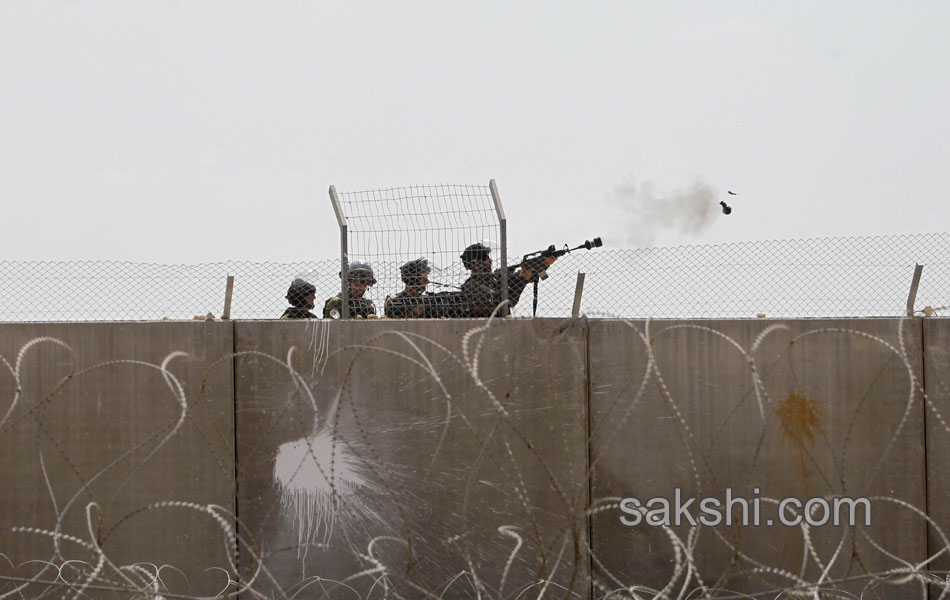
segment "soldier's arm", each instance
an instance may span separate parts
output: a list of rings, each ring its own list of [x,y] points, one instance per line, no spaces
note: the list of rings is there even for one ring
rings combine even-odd
[[[388,318],[400,318],[403,316],[400,310],[398,310],[399,299],[391,296],[387,296],[384,302],[384,315]]]
[[[324,305],[323,314],[324,318],[340,319],[342,315],[342,300],[340,296],[336,296],[327,300]]]
[[[492,282],[490,278],[487,283],[484,279],[469,279],[462,287],[462,296],[466,303],[471,306],[471,317],[486,317],[490,315],[500,301],[500,287],[495,287],[498,283]]]
[[[426,307],[424,303],[421,298],[417,300],[417,302],[411,309],[410,316],[414,318],[426,318]]]
[[[552,256],[540,256],[529,260],[528,260],[520,271],[521,276],[527,281],[531,281],[536,276],[545,270],[557,260],[557,258]]]

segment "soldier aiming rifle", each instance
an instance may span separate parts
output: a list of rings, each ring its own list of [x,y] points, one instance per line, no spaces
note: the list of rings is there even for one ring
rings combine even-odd
[[[490,316],[502,300],[502,284],[501,269],[493,271],[489,247],[480,242],[467,247],[460,257],[466,269],[471,270],[471,276],[462,284],[461,299],[466,313],[458,316],[483,317]],[[547,278],[546,269],[561,256],[579,248],[589,249],[602,246],[602,242],[599,237],[573,248],[558,249],[553,245],[543,250],[526,254],[519,263],[507,267],[507,292],[508,304],[513,307],[517,304],[526,285],[530,282],[534,282],[534,314],[536,314],[537,298],[537,280]]]
[[[493,271],[490,247],[481,243],[476,243],[467,247],[460,256],[464,266],[472,274],[461,286],[460,300],[463,306],[458,316],[480,318],[490,316],[502,301],[502,274],[500,269]],[[531,265],[516,265],[514,269],[509,269],[507,280],[507,298],[510,306],[516,305],[524,288],[534,275]],[[504,307],[502,315],[506,314]]]

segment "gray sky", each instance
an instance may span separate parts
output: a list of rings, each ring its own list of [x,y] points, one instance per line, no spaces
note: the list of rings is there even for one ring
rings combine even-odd
[[[943,231],[950,221],[945,174],[950,161],[950,3],[944,2],[425,2],[59,2],[6,0],[0,4],[0,198],[5,226],[0,242],[0,260],[101,259],[165,262],[323,260],[338,251],[338,234],[326,191],[424,184],[498,182],[509,218],[509,242],[516,252],[600,236],[612,247]],[[719,199],[733,205],[732,215],[719,213]]]

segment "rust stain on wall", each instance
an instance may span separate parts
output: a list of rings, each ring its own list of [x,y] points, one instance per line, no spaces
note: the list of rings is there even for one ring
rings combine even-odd
[[[790,391],[788,396],[779,403],[777,410],[784,439],[792,443],[798,456],[801,474],[807,490],[809,485],[808,472],[805,461],[805,447],[813,445],[815,438],[815,433],[821,430],[820,422],[823,412],[817,401],[808,398],[794,391]]]

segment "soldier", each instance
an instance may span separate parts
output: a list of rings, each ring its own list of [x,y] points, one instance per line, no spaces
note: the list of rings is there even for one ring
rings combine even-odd
[[[286,297],[291,306],[286,309],[280,318],[283,319],[312,319],[318,317],[309,310],[315,308],[315,294],[316,290],[315,286],[300,278],[296,278],[289,287]]]
[[[363,297],[368,288],[376,283],[372,267],[367,263],[358,261],[349,264],[347,278],[349,284],[348,305],[349,317],[376,318],[376,308],[372,301]],[[323,313],[324,317],[338,319],[342,317],[342,295],[336,295],[325,302]]]
[[[476,243],[467,247],[460,256],[466,269],[472,274],[462,285],[461,297],[466,309],[458,316],[477,317],[489,317],[502,299],[501,288],[501,273],[500,269],[493,272],[489,247],[481,243]],[[535,268],[540,268],[542,263],[538,261],[534,268],[527,264],[508,270],[508,301],[511,307],[516,305],[525,287],[536,275]],[[555,261],[556,257],[544,257],[543,262],[544,267],[549,266]]]
[[[419,258],[400,265],[400,276],[406,287],[403,291],[386,298],[384,311],[386,316],[390,318],[427,318],[426,305],[424,299],[424,293],[429,282],[428,278],[431,268],[426,258]]]

